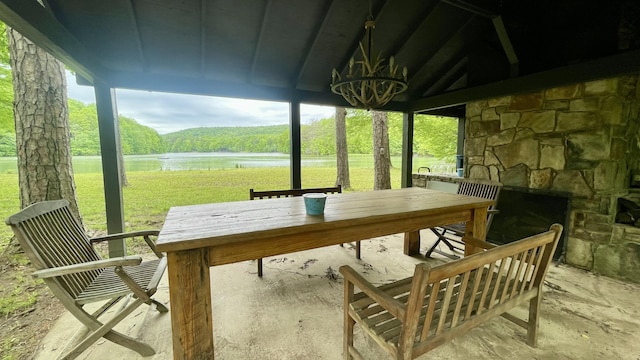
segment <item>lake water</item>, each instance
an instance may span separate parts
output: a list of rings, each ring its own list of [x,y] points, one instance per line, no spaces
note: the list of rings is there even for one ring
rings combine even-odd
[[[168,171],[201,170],[268,167],[288,167],[290,163],[289,154],[271,153],[176,153],[145,155],[126,155],[124,159],[126,171]],[[74,173],[102,173],[101,156],[77,156],[73,158]],[[430,166],[432,171],[441,173],[454,172],[454,164],[446,164],[440,161],[425,157],[415,157],[413,167],[415,173],[421,166]],[[336,167],[335,155],[313,157],[303,156],[302,161],[302,167]],[[349,154],[349,167],[366,168],[373,168],[373,155]],[[17,173],[16,157],[0,157],[0,173]],[[394,167],[401,167],[401,157],[393,156],[391,160]]]

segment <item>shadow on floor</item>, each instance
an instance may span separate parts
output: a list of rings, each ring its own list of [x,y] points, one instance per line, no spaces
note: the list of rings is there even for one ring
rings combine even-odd
[[[343,283],[337,268],[345,264],[352,266],[371,282],[381,284],[411,276],[416,263],[427,261],[434,266],[451,260],[444,258],[426,259],[422,256],[409,257],[402,254],[403,243],[401,234],[362,242],[362,260],[355,259],[353,248],[334,246],[264,259],[264,278],[258,278],[255,260],[211,268],[215,346],[215,359],[279,359],[342,359],[342,309]],[[565,265],[551,267],[548,274],[542,306],[538,348],[526,346],[526,332],[505,319],[497,318],[422,356],[423,359],[615,359],[640,360],[640,305],[640,286],[597,276]],[[172,359],[172,348],[170,315],[160,313],[144,305],[115,329],[149,343],[158,352],[149,360]],[[64,314],[37,349],[34,359],[49,360],[58,357],[73,339],[81,325],[70,314]],[[136,353],[101,338],[77,359],[144,359]],[[387,359],[386,354],[356,327],[355,343],[367,359]],[[166,275],[155,297],[170,307]],[[433,236],[423,231],[422,254],[433,242]],[[524,317],[527,309],[522,305],[513,314]]]

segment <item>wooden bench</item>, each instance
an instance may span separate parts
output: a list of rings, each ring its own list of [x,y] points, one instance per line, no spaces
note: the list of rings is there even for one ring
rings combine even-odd
[[[298,197],[310,193],[316,193],[333,194],[342,193],[342,185],[338,185],[334,187],[320,188],[290,189],[282,190],[254,191],[254,189],[250,189],[250,200],[291,197]],[[257,259],[258,276],[263,277],[263,258]],[[356,258],[361,260],[361,245],[360,241],[356,241],[355,244]]]
[[[341,266],[340,271],[344,276],[344,359],[363,359],[353,344],[353,328],[356,323],[395,359],[413,359],[439,346],[494,317],[500,315],[526,329],[530,346],[536,346],[539,312],[543,291],[543,281],[562,232],[562,226],[554,223],[549,231],[504,245],[498,246],[468,237],[463,238],[468,243],[488,250],[433,268],[427,263],[418,264],[412,277],[378,287],[374,286],[348,266]],[[529,301],[529,313],[526,321],[507,313],[511,308]],[[363,291],[354,295],[354,286]]]

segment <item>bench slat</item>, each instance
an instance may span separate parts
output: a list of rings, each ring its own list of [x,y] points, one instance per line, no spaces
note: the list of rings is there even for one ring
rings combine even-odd
[[[390,313],[386,308],[387,304],[379,304],[362,293],[351,296],[352,301],[345,305],[349,318],[361,325],[364,331],[393,356],[400,354],[412,354],[412,358],[420,355],[497,315],[501,315],[527,330],[529,345],[535,345],[538,310],[542,289],[543,280],[562,230],[560,225],[554,224],[549,231],[509,244],[496,247],[435,268],[419,264],[413,277],[378,287],[378,291],[398,302]],[[529,321],[525,321],[507,314],[508,310],[526,301],[530,301]],[[353,276],[356,285],[369,287],[368,293],[373,294],[370,287],[363,278],[352,270],[345,271],[345,289]],[[349,347],[353,343],[352,334],[345,333],[345,346]],[[353,327],[345,326],[346,330],[352,331]],[[353,284],[350,291],[353,295]]]

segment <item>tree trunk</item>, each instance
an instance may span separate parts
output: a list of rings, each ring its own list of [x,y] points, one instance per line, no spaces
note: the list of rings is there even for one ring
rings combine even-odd
[[[374,190],[391,189],[390,168],[391,164],[389,150],[389,143],[387,119],[387,112],[371,111],[372,115],[373,137],[374,174]]]
[[[346,110],[342,107],[335,107],[335,114],[336,138],[337,179],[336,180],[336,186],[341,185],[343,189],[350,189],[350,182],[347,144],[346,133]]]
[[[125,166],[123,151],[122,146],[122,140],[120,130],[120,126],[119,115],[116,114],[116,118],[117,126],[115,127],[116,131],[116,138],[117,144],[116,144],[118,151],[118,156],[120,164],[119,168],[120,172],[121,186],[125,187],[129,186],[126,173]]]
[[[76,197],[71,158],[69,124],[65,71],[63,64],[14,30],[7,28],[14,93],[14,112],[20,197],[22,208],[34,203],[45,200],[68,199],[71,210],[80,220]]]

